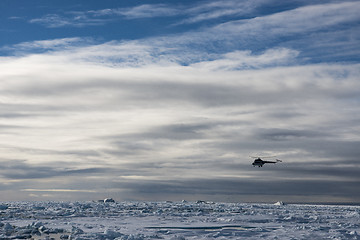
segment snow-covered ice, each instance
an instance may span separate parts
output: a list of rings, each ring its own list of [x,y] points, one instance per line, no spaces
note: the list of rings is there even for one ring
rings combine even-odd
[[[168,239],[172,240],[197,239],[360,239],[360,206],[354,206],[275,204],[216,203],[200,201],[195,203],[191,202],[94,202],[6,202],[0,203],[0,239],[75,239],[79,240],[96,239],[136,240],[153,239]]]

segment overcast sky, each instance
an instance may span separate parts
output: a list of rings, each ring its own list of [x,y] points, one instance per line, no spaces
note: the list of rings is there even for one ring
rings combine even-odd
[[[1,0],[0,8],[0,201],[17,200],[93,200],[111,197],[117,200],[161,201],[200,200],[235,202],[360,202],[360,1],[288,1],[268,0],[160,1],[109,0],[97,1]],[[275,155],[284,161],[278,164],[268,164],[261,168],[253,167],[250,155]]]

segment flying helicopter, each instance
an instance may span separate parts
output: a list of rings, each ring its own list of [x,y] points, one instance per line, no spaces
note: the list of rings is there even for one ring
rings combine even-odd
[[[255,166],[262,167],[264,167],[262,166],[266,163],[275,163],[273,164],[280,162],[282,162],[282,160],[278,159],[275,160],[277,161],[265,161],[260,158],[274,158],[275,156],[264,157],[260,157],[256,156],[257,157],[250,156],[250,157],[255,159],[253,163],[252,164],[255,168]]]

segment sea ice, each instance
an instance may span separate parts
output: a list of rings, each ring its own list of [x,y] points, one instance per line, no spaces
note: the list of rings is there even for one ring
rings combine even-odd
[[[338,239],[360,239],[360,206],[342,206],[279,204],[216,203],[203,201],[193,202],[115,202],[109,203],[94,201],[90,202],[12,202],[0,203],[0,206],[7,206],[0,209],[0,240],[15,239],[67,239],[88,240],[93,239],[130,240],[163,239],[177,240],[204,239]]]
[[[273,204],[276,206],[281,206],[286,205],[281,201],[279,201]]]

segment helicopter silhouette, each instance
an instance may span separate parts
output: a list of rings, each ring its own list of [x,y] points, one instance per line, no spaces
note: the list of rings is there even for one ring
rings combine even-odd
[[[252,164],[255,168],[255,166],[262,167],[264,167],[262,166],[266,163],[275,163],[273,164],[280,162],[282,162],[282,160],[278,159],[275,160],[277,161],[265,161],[260,158],[273,158],[276,156],[262,157],[257,157],[259,156],[254,157],[250,156],[250,157],[255,159],[253,163]]]

